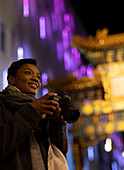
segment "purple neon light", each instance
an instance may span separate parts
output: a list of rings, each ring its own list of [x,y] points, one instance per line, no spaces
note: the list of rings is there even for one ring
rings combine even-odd
[[[46,73],[42,73],[42,83],[43,85],[47,85],[48,81],[47,83],[48,78],[48,74]]]
[[[41,39],[45,39],[46,37],[46,30],[45,21],[45,17],[41,16],[39,19],[40,31],[40,37]]]
[[[71,30],[70,26],[65,26],[65,30],[67,30],[69,32]]]
[[[63,42],[63,46],[66,50],[69,46],[69,44],[68,31],[67,30],[63,30],[62,32]]]
[[[68,38],[68,32],[65,30],[63,30],[62,33],[63,38],[66,39]]]
[[[72,53],[76,54],[77,52],[77,48],[73,47],[72,49]]]
[[[29,15],[29,0],[23,0],[23,15],[24,17],[28,17]]]
[[[70,54],[67,50],[65,53],[64,51],[64,56],[65,68],[66,70],[70,70],[71,66],[71,63]]]
[[[21,59],[25,58],[24,57],[24,51],[22,47],[18,47],[17,52],[17,56],[18,60]]]
[[[82,65],[80,68],[80,71],[82,75],[82,77],[86,75],[86,70],[87,72],[86,66]]]
[[[77,49],[77,47],[76,49],[75,47],[71,49],[72,55],[73,55],[74,65],[76,68],[75,69],[79,67],[81,64],[81,58],[80,54]]]
[[[52,25],[53,31],[57,31],[58,25],[57,19],[57,15],[54,13],[50,16],[52,16]]]
[[[70,21],[70,17],[69,14],[65,14],[64,16],[64,20],[65,22],[69,22]]]
[[[78,51],[75,55],[76,59],[80,59],[80,53]]]
[[[60,12],[60,0],[54,0],[54,9],[56,14],[59,14]]]
[[[87,77],[89,77],[89,78],[94,76],[94,71],[93,73],[92,67],[88,66],[87,69]]]

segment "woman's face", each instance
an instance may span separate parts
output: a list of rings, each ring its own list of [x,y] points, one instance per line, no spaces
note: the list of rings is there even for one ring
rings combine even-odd
[[[18,88],[19,90],[23,92],[23,93],[36,95],[41,85],[40,80],[40,75],[39,71],[35,65],[31,64],[23,64],[18,70],[15,77],[13,77],[13,80],[12,84]]]

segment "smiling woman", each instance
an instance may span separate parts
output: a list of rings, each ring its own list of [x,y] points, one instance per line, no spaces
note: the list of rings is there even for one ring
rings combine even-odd
[[[35,97],[41,85],[40,80],[40,73],[36,65],[36,61],[33,59],[22,59],[12,63],[8,70],[8,75],[7,79],[8,81],[8,85],[0,94],[0,169],[9,170],[30,170],[28,169],[36,170],[40,169],[45,170],[51,170],[49,169],[55,170],[61,167],[61,170],[67,170],[68,168],[66,161],[67,145],[67,140],[66,127],[67,123],[61,114],[61,109],[58,102],[53,100],[53,97],[58,95],[55,93],[48,93],[42,97],[37,99]],[[55,160],[51,159],[51,155],[52,157],[55,150],[58,156],[54,155]],[[48,165],[56,165],[55,167]]]
[[[40,80],[40,73],[37,67],[36,66],[36,61],[33,59],[22,59],[20,60],[16,61],[18,62],[13,62],[9,68],[8,71],[8,78],[7,76],[8,82],[9,84],[14,86],[18,88],[19,90],[23,92],[23,93],[36,95],[41,85]]]
[[[14,76],[10,75],[8,78],[9,83],[16,87],[23,92],[23,93],[36,95],[41,85],[40,80],[40,75],[39,71],[35,65],[31,64],[23,64],[17,71],[16,76]]]

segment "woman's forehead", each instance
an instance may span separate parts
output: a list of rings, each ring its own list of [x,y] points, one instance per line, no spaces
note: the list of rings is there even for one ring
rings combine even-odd
[[[41,74],[40,73],[38,69],[35,65],[31,64],[27,64],[29,63],[25,64],[24,64],[21,66],[20,67],[18,70],[22,70],[29,69],[36,73],[37,73]]]

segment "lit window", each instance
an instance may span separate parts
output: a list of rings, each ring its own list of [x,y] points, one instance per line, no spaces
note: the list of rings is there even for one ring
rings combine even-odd
[[[48,74],[46,73],[42,73],[42,83],[43,85],[47,85],[48,81],[47,83],[48,78]]]
[[[0,49],[3,53],[5,50],[5,27],[3,23],[1,23],[0,28]]]
[[[110,152],[112,149],[112,142],[111,138],[107,138],[106,141],[105,146],[104,144],[104,148],[106,152]]]
[[[7,78],[7,70],[3,70],[3,89],[8,85]]]
[[[25,58],[24,57],[24,51],[22,47],[18,47],[17,52],[17,56],[18,60],[21,59]]]
[[[23,15],[24,17],[28,17],[29,15],[29,0],[23,0]]]
[[[41,39],[45,39],[46,37],[46,30],[45,21],[45,17],[41,16],[39,19],[40,31],[40,37]]]
[[[92,146],[89,146],[87,150],[88,153],[88,157],[89,161],[93,161],[94,159],[94,150]]]
[[[112,165],[112,170],[118,170],[117,162],[112,162],[111,167]]]

